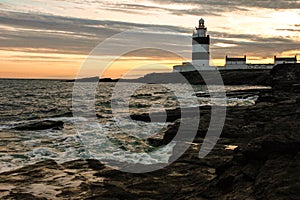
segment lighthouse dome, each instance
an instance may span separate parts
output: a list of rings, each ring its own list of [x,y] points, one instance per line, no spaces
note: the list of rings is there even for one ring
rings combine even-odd
[[[200,24],[204,24],[204,22],[205,22],[203,18],[202,17],[199,21]]]

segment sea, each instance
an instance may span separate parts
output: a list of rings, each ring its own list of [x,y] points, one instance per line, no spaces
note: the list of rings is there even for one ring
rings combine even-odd
[[[95,115],[93,119],[95,123],[89,123],[90,116],[84,114],[84,108],[81,114],[74,113],[74,83],[57,80],[23,80],[1,79],[0,85],[0,172],[8,171],[41,161],[52,159],[60,163],[78,159],[86,159],[90,158],[102,160],[108,159],[112,160],[144,164],[167,163],[172,151],[172,145],[161,149],[154,154],[148,155],[148,151],[154,148],[145,141],[149,136],[167,128],[172,123],[166,122],[151,122],[135,121],[129,118],[125,111],[135,114],[154,112],[159,112],[166,109],[175,109],[181,107],[180,102],[185,101],[184,107],[196,107],[207,105],[214,105],[214,101],[207,96],[208,90],[206,86],[191,86],[194,92],[186,91],[186,84],[168,84],[162,85],[154,84],[120,83],[124,86],[123,92],[133,89],[129,102],[125,103],[124,112],[114,112],[112,104],[116,83],[96,83],[93,99],[93,107]],[[62,129],[31,130],[17,130],[18,127],[47,120],[65,122]],[[251,106],[257,101],[257,96],[248,96],[247,98],[239,97],[226,98],[225,106]],[[226,92],[231,91],[266,88],[257,86],[225,86]],[[134,153],[125,154],[120,151],[116,151],[116,148]],[[215,93],[219,90],[220,86],[214,86]],[[78,125],[86,125],[90,125],[83,128],[78,128]],[[119,99],[117,103],[123,101]]]

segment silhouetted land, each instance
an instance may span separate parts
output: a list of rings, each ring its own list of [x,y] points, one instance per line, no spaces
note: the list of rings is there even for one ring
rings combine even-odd
[[[127,82],[153,83],[163,84],[172,83],[181,83],[200,84],[205,85],[207,81],[211,83],[214,83],[215,76],[216,72],[204,71],[199,72],[195,71],[193,72],[171,73],[154,73],[148,74],[143,77],[135,79],[118,79],[104,78],[100,79],[100,81],[98,77],[93,77],[78,79],[76,81],[81,82],[93,82],[99,80],[99,82],[119,82],[117,81]],[[220,71],[220,74],[225,85],[270,85],[271,79],[270,70],[231,70],[229,71]],[[76,82],[73,80],[64,80],[64,82]],[[204,81],[203,77],[207,77]]]

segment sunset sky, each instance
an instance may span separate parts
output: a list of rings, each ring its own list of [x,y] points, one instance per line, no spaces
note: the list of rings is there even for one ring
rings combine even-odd
[[[169,43],[156,38],[159,34],[191,36],[193,30],[202,16],[205,20],[212,40],[211,49],[211,56],[215,65],[224,65],[224,58],[226,54],[230,56],[240,56],[247,55],[250,63],[273,63],[273,55],[282,56],[297,56],[300,61],[300,0],[264,0],[229,0],[225,1],[217,0],[119,0],[115,1],[101,0],[0,0],[0,78],[75,78],[83,62],[94,48],[106,39],[124,31],[138,28],[147,32],[146,28],[168,29],[168,32],[164,31],[143,35],[148,42],[161,44],[161,49],[168,49]],[[172,53],[153,49],[130,52],[122,56],[115,62],[104,76],[113,78],[120,77],[133,67],[157,63],[167,66],[166,68],[147,67],[143,70],[151,72],[171,71],[173,65],[182,63],[182,59]],[[104,57],[115,56],[110,50],[100,56]],[[191,44],[181,44],[180,48],[185,49],[191,48]],[[110,48],[119,48],[125,44],[120,42]],[[101,66],[101,60],[97,65]],[[137,71],[136,76],[140,76]]]

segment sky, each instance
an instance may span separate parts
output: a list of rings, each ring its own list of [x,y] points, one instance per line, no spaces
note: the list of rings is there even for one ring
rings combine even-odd
[[[0,78],[31,78],[70,79],[75,78],[87,59],[91,59],[91,52],[98,48],[102,48],[96,56],[94,68],[106,68],[99,75],[97,69],[87,75],[93,74],[113,78],[122,77],[132,69],[137,68],[130,76],[137,77],[146,73],[171,71],[173,65],[179,64],[185,60],[175,52],[186,52],[184,59],[190,59],[191,44],[181,37],[190,37],[200,18],[204,18],[211,38],[211,57],[214,65],[224,65],[224,56],[240,56],[247,55],[249,63],[272,63],[274,55],[281,56],[297,56],[300,61],[300,0],[229,0],[225,1],[221,0],[120,0],[113,1],[105,0],[100,1],[92,0],[0,0]],[[122,49],[129,50],[120,56],[115,53]],[[114,62],[107,66],[105,60],[114,58]],[[102,47],[104,41],[109,41],[110,46]],[[126,31],[131,31],[130,35],[127,40]],[[154,46],[159,46],[159,49],[149,48]]]

